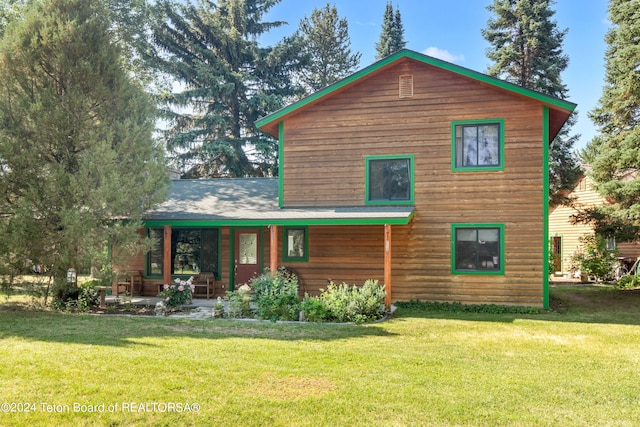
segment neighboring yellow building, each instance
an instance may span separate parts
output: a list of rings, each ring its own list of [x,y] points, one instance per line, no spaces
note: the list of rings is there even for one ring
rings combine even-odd
[[[549,233],[552,244],[552,252],[557,255],[555,270],[557,274],[568,274],[572,272],[572,264],[571,259],[573,255],[581,250],[580,237],[594,232],[589,224],[571,224],[570,218],[577,212],[576,208],[601,205],[606,201],[592,188],[592,179],[583,175],[571,194],[575,199],[575,208],[560,206],[551,209],[549,216]],[[611,239],[608,245],[611,248],[617,248],[619,257],[631,258],[636,259],[640,254],[640,245],[633,243],[624,243],[616,245],[615,240]]]

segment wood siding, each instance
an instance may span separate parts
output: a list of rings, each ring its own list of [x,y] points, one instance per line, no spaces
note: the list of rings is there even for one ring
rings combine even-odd
[[[403,62],[309,108],[284,122],[283,206],[360,206],[365,204],[365,156],[410,154],[415,156],[415,217],[408,226],[393,226],[393,301],[414,299],[541,306],[543,302],[543,206],[546,196],[543,191],[543,106],[539,103],[427,65],[413,62]],[[354,226],[350,227],[309,227],[309,265],[296,265],[309,288],[316,290],[327,278],[359,283],[367,278],[382,278],[383,254],[383,227]],[[505,226],[505,272],[503,276],[451,275],[451,227],[453,223],[499,223]],[[453,121],[504,119],[504,170],[492,172],[451,172],[452,146],[451,125]],[[414,97],[398,97],[399,75],[413,75]]]
[[[575,207],[558,206],[549,214],[549,231],[550,237],[561,237],[562,247],[561,271],[557,272],[565,275],[571,273],[573,269],[571,261],[572,256],[581,250],[580,237],[593,233],[593,229],[590,225],[584,224],[572,224],[570,219],[580,208],[603,205],[604,200],[592,187],[592,179],[586,176],[583,176],[570,196],[575,197]],[[640,256],[640,245],[632,243],[622,243],[617,246],[619,256],[631,258],[636,258]]]

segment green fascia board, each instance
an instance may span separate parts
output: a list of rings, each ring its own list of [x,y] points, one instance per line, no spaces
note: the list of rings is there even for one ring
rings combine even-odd
[[[284,205],[283,197],[284,193],[284,142],[284,122],[280,122],[278,128],[279,132],[278,139],[278,171],[278,205],[281,209]]]
[[[404,58],[408,58],[479,81],[486,84],[521,95],[566,111],[573,112],[577,104],[537,92],[473,70],[441,60],[407,49],[403,49],[394,54],[382,59],[343,79],[299,101],[262,118],[254,123],[259,128],[270,123],[281,119],[286,115],[334,92],[358,80],[367,76],[392,63]]]
[[[157,227],[167,225],[179,227],[224,227],[222,226],[237,227],[267,226],[271,225],[284,226],[336,225],[405,225],[409,223],[413,217],[414,212],[411,212],[407,217],[397,218],[350,218],[346,219],[342,218],[330,219],[282,219],[238,220],[151,220],[143,222],[146,227]]]
[[[543,309],[549,309],[549,243],[548,239],[549,233],[549,205],[548,201],[549,187],[549,164],[548,160],[549,154],[549,145],[551,141],[549,139],[549,108],[546,106],[543,107],[543,187],[543,237],[542,241],[543,243],[542,251],[543,255],[543,269],[542,273],[543,281]]]

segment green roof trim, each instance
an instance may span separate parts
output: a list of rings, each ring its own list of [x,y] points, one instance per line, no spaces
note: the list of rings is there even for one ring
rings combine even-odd
[[[476,80],[541,102],[571,112],[576,108],[577,104],[537,92],[473,70],[441,60],[407,49],[403,49],[366,67],[359,71],[301,100],[260,119],[255,123],[258,128],[281,119],[290,113],[332,93],[356,81],[373,73],[386,66],[404,58],[408,58]]]
[[[248,220],[173,220],[169,219],[165,220],[145,220],[143,224],[147,227],[157,227],[167,225],[178,227],[221,227],[225,226],[236,227],[252,227],[273,225],[284,226],[302,226],[325,225],[405,225],[411,222],[414,215],[414,211],[411,212],[405,216],[400,217],[362,218],[333,218],[329,219],[325,218],[297,219],[270,219]]]

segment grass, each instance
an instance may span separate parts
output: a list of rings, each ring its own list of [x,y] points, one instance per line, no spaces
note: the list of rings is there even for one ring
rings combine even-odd
[[[387,425],[392,426],[504,425],[543,426],[637,425],[640,415],[640,292],[614,290],[604,287],[554,287],[551,291],[553,311],[533,315],[425,311],[405,308],[398,311],[389,322],[365,325],[278,324],[220,320],[194,321],[160,318],[134,318],[64,314],[27,310],[19,296],[0,302],[0,402],[28,403],[35,411],[18,413],[0,412],[0,426],[63,425],[134,425],[349,426]],[[177,412],[188,403],[193,412]]]

